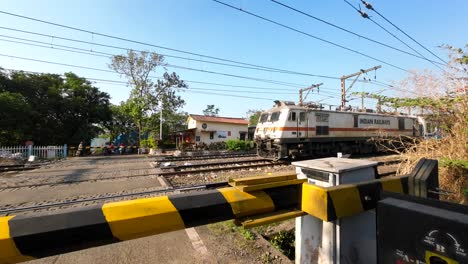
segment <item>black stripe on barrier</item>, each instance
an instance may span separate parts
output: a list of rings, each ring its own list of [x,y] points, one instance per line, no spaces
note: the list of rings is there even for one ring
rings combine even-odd
[[[301,198],[301,189],[296,185],[290,185],[292,186],[287,186],[265,189],[264,191],[272,200],[275,206],[275,210],[295,208],[299,209],[300,202]]]
[[[113,237],[111,230],[104,216],[100,206],[93,206],[92,208],[82,209],[63,214],[49,215],[45,215],[33,217],[25,216],[16,216],[9,221],[10,233],[18,249],[23,255],[27,255],[38,258],[91,247],[117,242],[120,241]],[[85,244],[81,243],[84,241],[93,241]]]
[[[400,179],[402,186],[404,195],[405,194],[409,194],[409,177],[404,177],[406,178],[402,178]]]
[[[382,184],[379,182],[373,182],[371,183],[361,184],[357,185],[357,187],[359,194],[362,206],[364,210],[365,211],[376,208],[377,202],[380,198],[380,194],[382,190]]]
[[[327,202],[328,204],[327,209],[327,213],[328,219],[333,220],[337,219],[336,210],[334,206],[333,199],[332,201],[331,196],[329,192],[327,192]]]
[[[186,227],[191,227],[216,222],[227,220],[235,218],[231,206],[224,197],[218,190],[211,190],[198,194],[182,194],[169,196],[169,199],[174,206],[178,211]]]

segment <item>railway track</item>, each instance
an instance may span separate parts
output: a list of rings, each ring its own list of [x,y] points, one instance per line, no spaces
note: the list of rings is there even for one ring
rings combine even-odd
[[[14,213],[23,212],[36,212],[40,210],[44,210],[52,208],[58,208],[62,209],[73,206],[82,205],[88,206],[91,205],[98,204],[107,200],[118,201],[124,200],[121,198],[142,198],[152,196],[155,194],[164,194],[176,192],[182,192],[202,190],[212,189],[221,187],[228,186],[228,182],[218,182],[216,183],[211,183],[195,185],[182,186],[175,188],[168,188],[131,193],[127,193],[114,195],[100,195],[96,197],[86,198],[72,198],[61,202],[41,203],[34,205],[25,206],[17,207],[12,207],[8,206],[0,207],[0,215],[9,215]]]
[[[266,167],[273,166],[286,165],[290,165],[290,162],[282,161],[274,161],[259,159],[254,160],[242,161],[225,162],[221,162],[202,164],[185,165],[170,167],[167,169],[173,169],[173,171],[163,171],[158,173],[158,175],[166,177],[171,176],[180,176],[190,174],[196,174],[213,172],[226,171],[231,171],[248,169]]]
[[[206,167],[208,168],[217,167],[222,167],[227,165],[238,164],[252,164],[266,162],[271,162],[270,160],[261,158],[254,158],[256,159],[244,160],[225,161],[219,162],[210,162],[195,164],[173,165],[166,166],[160,165],[159,169],[163,170],[167,170],[180,171]]]
[[[59,181],[54,180],[62,176],[48,176],[42,183],[28,184],[17,183],[0,187],[0,191],[15,191],[21,189],[35,189],[43,187],[51,187],[75,184],[87,182],[107,181],[118,180],[133,179],[147,177],[152,177],[176,175],[182,175],[220,171],[226,170],[227,171],[237,170],[250,168],[270,166],[280,164],[278,163],[271,163],[270,161],[261,159],[252,159],[254,160],[240,161],[229,161],[213,163],[187,165],[168,167],[176,170],[179,166],[182,171],[170,171],[156,172],[123,176],[112,176],[116,172],[106,173],[100,173],[99,178],[95,177],[91,178],[74,179]],[[201,169],[189,169],[190,167],[195,168],[206,167]],[[26,179],[22,182],[25,182],[29,179]],[[206,168],[209,164],[211,167]],[[108,173],[110,176],[106,176]]]
[[[174,162],[181,161],[200,160],[217,159],[234,158],[251,157],[255,157],[258,155],[255,153],[239,153],[237,154],[231,154],[211,155],[206,155],[190,156],[170,157],[166,157],[160,158],[155,160],[155,162],[161,163],[162,162]]]
[[[33,170],[38,168],[42,165],[38,164],[22,164],[20,165],[4,165],[0,166],[0,172],[18,171]]]

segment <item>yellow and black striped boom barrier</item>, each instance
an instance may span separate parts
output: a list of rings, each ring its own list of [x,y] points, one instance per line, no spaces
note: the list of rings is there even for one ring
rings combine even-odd
[[[419,169],[407,176],[385,178],[355,185],[344,185],[326,188],[309,184],[301,179],[296,179],[296,174],[244,178],[230,181],[231,187],[192,193],[105,203],[99,205],[50,214],[7,216],[0,216],[0,263],[14,263],[142,237],[232,219],[247,227],[265,224],[299,216],[309,214],[325,221],[329,221],[359,213],[363,211],[375,208],[381,192],[386,191],[401,193],[411,193],[410,187],[422,185],[415,178],[424,179],[424,174],[430,173],[430,168],[435,169],[432,163],[418,164]]]

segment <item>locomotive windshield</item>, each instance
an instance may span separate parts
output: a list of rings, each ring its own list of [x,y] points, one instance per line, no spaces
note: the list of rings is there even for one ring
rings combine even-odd
[[[270,121],[273,122],[278,121],[280,116],[280,112],[274,112],[271,114]]]
[[[263,123],[267,121],[268,117],[268,113],[264,113],[260,116],[259,123]]]

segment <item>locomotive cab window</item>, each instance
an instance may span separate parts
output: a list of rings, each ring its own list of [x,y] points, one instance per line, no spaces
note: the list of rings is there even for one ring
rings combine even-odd
[[[262,123],[266,122],[268,118],[268,113],[265,113],[261,115],[259,122]]]
[[[296,121],[296,112],[290,112],[289,119],[289,121]]]
[[[300,122],[304,122],[306,119],[306,117],[305,112],[300,112],[299,115],[299,120]]]
[[[273,122],[278,121],[280,116],[280,112],[274,112],[271,114],[270,121]]]

